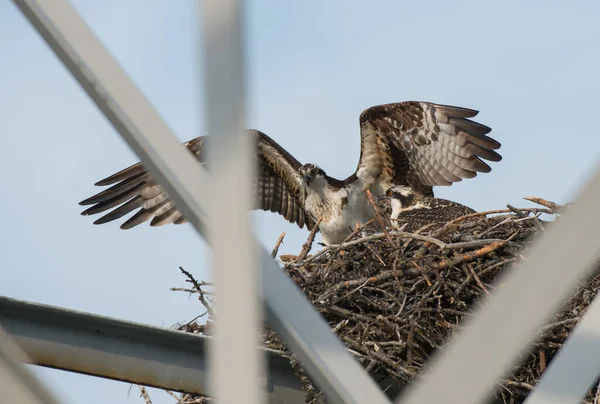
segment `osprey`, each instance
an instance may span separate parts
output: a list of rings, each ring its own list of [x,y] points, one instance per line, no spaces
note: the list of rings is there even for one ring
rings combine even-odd
[[[433,196],[432,186],[447,185],[476,176],[478,172],[488,172],[492,169],[481,160],[500,161],[502,157],[495,151],[502,145],[487,135],[492,129],[468,119],[478,114],[475,110],[426,102],[409,101],[375,106],[364,110],[360,116],[360,157],[355,172],[343,180],[332,178],[316,164],[303,164],[267,135],[257,130],[248,130],[256,143],[257,177],[254,182],[255,209],[279,213],[288,221],[311,230],[319,220],[323,244],[339,244],[350,234],[357,223],[364,224],[376,215],[368,202],[365,191],[370,190],[376,198],[382,196],[389,187],[404,184],[424,196]],[[149,220],[152,227],[170,223],[179,224],[187,222],[162,187],[158,185],[141,164],[137,163],[96,183],[95,185],[111,187],[81,202],[80,205],[93,205],[81,214],[92,215],[115,208],[94,222],[100,224],[115,220],[137,209],[136,213],[120,226],[125,230]],[[202,136],[182,144],[201,162],[205,163],[207,136]]]
[[[455,202],[439,198],[426,197],[406,186],[396,185],[387,190],[385,195],[379,199],[385,205],[391,207],[391,217],[392,227],[397,228],[404,227],[405,231],[410,232],[415,231],[428,224],[437,223],[441,224],[446,223],[452,220],[475,212],[473,209]]]

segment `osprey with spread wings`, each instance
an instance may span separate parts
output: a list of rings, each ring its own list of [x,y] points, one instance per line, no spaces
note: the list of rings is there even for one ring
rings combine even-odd
[[[410,101],[370,107],[360,114],[361,150],[357,170],[343,181],[330,177],[318,165],[301,163],[267,135],[257,130],[249,130],[250,135],[255,138],[258,166],[254,189],[257,209],[279,213],[288,221],[311,230],[318,221],[324,244],[339,244],[350,234],[357,223],[363,224],[374,218],[375,213],[368,202],[365,190],[370,190],[376,198],[384,195],[386,190],[395,185],[404,185],[427,197],[433,197],[433,186],[447,185],[476,176],[478,172],[488,172],[492,169],[482,160],[500,162],[501,156],[495,151],[502,145],[487,135],[492,129],[468,119],[477,115],[478,111],[464,108],[423,102]],[[137,209],[135,214],[122,224],[121,228],[128,229],[149,220],[152,227],[171,223],[180,224],[187,222],[162,187],[156,183],[140,162],[96,183],[100,186],[113,186],[79,203],[83,205],[93,205],[81,214],[91,215],[113,209],[93,223],[100,224],[113,221]],[[185,147],[201,162],[205,161],[206,135],[184,143]]]

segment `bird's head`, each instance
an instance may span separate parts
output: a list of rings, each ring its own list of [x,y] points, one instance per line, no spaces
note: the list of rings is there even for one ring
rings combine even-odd
[[[311,163],[307,163],[300,167],[299,172],[306,187],[308,187],[312,184],[319,182],[324,179],[326,174],[320,167],[316,165]]]
[[[396,185],[387,189],[384,195],[379,200],[381,205],[392,208],[393,211],[395,211],[408,208],[418,203],[421,199],[421,195],[408,186],[400,185]]]

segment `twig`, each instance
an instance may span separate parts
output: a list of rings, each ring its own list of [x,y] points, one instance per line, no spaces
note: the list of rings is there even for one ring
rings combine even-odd
[[[518,215],[521,218],[529,217],[522,210],[513,206],[509,204],[506,204],[507,208]]]
[[[506,240],[502,241],[494,242],[485,247],[475,251],[463,254],[451,259],[441,261],[432,267],[438,270],[451,267],[463,262],[469,262],[487,255],[494,251],[503,246],[518,234],[516,231],[513,235]]]
[[[201,302],[209,313],[210,317],[215,318],[214,312],[211,306],[204,297],[206,293],[202,290],[201,285],[193,276],[193,275],[180,266],[179,268],[182,273],[187,276],[189,281],[194,285],[194,287],[198,292],[198,297]]]
[[[350,347],[358,352],[363,354],[368,357],[374,358],[390,367],[388,371],[392,372],[398,376],[402,380],[407,382],[411,380],[415,375],[414,373],[405,368],[397,362],[392,360],[386,356],[378,353],[373,350],[366,349],[365,346],[358,343],[352,339],[347,337],[343,337],[344,342]],[[397,373],[395,370],[399,370],[402,374]]]
[[[361,289],[369,283],[369,279],[367,279],[367,280],[356,288],[346,294],[342,296],[338,299],[336,300],[343,300],[349,297]]]
[[[526,214],[525,214],[523,210],[515,207],[507,203],[507,207],[512,211],[516,213],[519,217],[524,219],[530,217]],[[539,230],[545,231],[545,230],[537,217],[533,219],[536,226]]]
[[[505,384],[508,386],[512,386],[524,388],[531,391],[534,390],[534,386],[528,383],[523,382],[509,381],[505,381]]]
[[[432,283],[428,276],[425,273],[425,272],[416,262],[412,261],[411,264],[422,276],[430,287],[432,286]]]
[[[467,265],[466,265],[469,271],[475,280],[478,285],[484,292],[489,298],[490,294],[489,292],[476,273],[470,264],[469,264]]]
[[[477,212],[470,214],[454,219],[446,224],[444,227],[453,225],[457,223],[461,222],[467,219],[494,214],[509,213],[514,212],[509,209],[498,209],[496,210],[492,210]],[[550,209],[542,208],[522,208],[520,209],[522,212],[545,213],[551,214],[553,213]]]
[[[145,387],[141,385],[138,385],[138,387],[140,391],[140,396],[143,397],[144,400],[146,404],[152,404],[152,402],[148,393]]]
[[[385,268],[387,266],[381,257],[373,247],[369,245],[367,245],[367,247],[377,259]]]
[[[390,232],[389,235],[429,242],[438,246],[442,249],[458,249],[473,248],[490,244],[496,242],[501,242],[504,240],[494,239],[487,239],[453,243],[446,243],[440,240],[427,236],[412,233],[396,231],[398,232]],[[345,248],[373,240],[384,238],[386,235],[382,233],[377,233],[344,243],[330,245],[324,248],[316,254],[308,258],[301,262],[298,259],[291,265],[295,267],[306,264],[316,259],[328,251]]]
[[[596,394],[595,394],[593,403],[595,404],[599,404],[600,402],[600,381],[599,383],[596,387]]]
[[[177,291],[186,292],[191,294],[195,294],[199,292],[195,289],[186,288],[178,287],[173,287],[168,290],[173,291]],[[214,295],[214,293],[210,291],[204,291],[202,292],[206,295]]]
[[[480,238],[484,235],[507,223],[511,221],[512,218],[510,217],[505,219],[493,226],[487,229],[478,235],[477,237]]]
[[[281,245],[286,234],[285,232],[282,232],[277,241],[273,249],[271,254],[272,258],[275,258],[279,250],[280,246]]]
[[[548,200],[543,199],[543,198],[532,196],[527,196],[522,199],[527,200],[533,202],[546,207],[550,209],[555,213],[564,209],[564,206],[558,204]]]
[[[169,390],[163,390],[178,402],[176,403],[180,403],[181,401],[180,399],[176,394]]]
[[[303,244],[303,247],[301,251],[297,257],[295,261],[301,261],[305,259],[309,251],[311,250],[314,239],[319,229],[319,226],[322,220],[322,218],[320,218],[313,228],[309,234],[307,241]]]
[[[542,327],[541,327],[539,332],[542,334],[547,332],[556,327],[562,326],[565,325],[577,323],[580,319],[580,317],[574,317],[576,318],[565,319],[567,320],[558,321],[548,324]]]
[[[484,269],[481,273],[482,276],[493,270],[505,265],[515,260],[517,258],[509,258],[511,259],[506,259],[491,265]],[[473,278],[474,277],[470,274],[456,289],[454,293],[454,297],[458,297],[460,294]]]
[[[392,239],[390,235],[387,230],[387,226],[386,226],[382,216],[371,192],[368,189],[365,191],[367,195],[367,198],[372,207],[375,212],[376,217],[381,227],[381,229],[385,236],[387,240],[390,244],[393,243]]]
[[[540,374],[544,372],[546,368],[547,365],[545,352],[544,349],[540,349],[539,352],[539,368]]]
[[[312,381],[301,366],[300,362],[297,360],[296,356],[292,354],[290,357],[290,361],[291,367],[294,373],[300,380],[302,389],[305,393],[305,403],[315,403],[320,395],[320,393],[317,394],[314,386]]]
[[[352,239],[357,235],[362,232],[365,228],[372,224],[376,219],[371,219],[362,225],[358,226],[356,226],[355,230],[349,235],[345,239],[342,244],[347,242]]]

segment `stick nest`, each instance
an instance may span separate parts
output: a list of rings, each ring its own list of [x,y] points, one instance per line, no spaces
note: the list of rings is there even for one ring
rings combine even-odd
[[[553,218],[560,214],[562,207],[539,198],[528,198],[545,206],[544,208],[518,209],[509,205],[509,209],[478,213],[413,233],[392,232],[359,238],[355,234],[342,244],[324,248],[312,255],[307,255],[314,236],[310,237],[298,256],[279,256],[285,270],[356,358],[376,379],[384,378],[401,387],[412,383],[425,368],[430,357],[448,343],[466,318],[494,292],[498,276],[510,270],[527,251],[536,234],[544,232],[549,223],[538,218],[544,213]],[[496,402],[515,403],[523,402],[581,317],[600,287],[600,276],[597,272],[575,289],[562,308],[539,332],[538,337],[506,380],[499,380],[495,395]],[[306,393],[307,402],[313,402],[321,395],[290,354],[291,359]],[[264,330],[263,339],[269,347],[285,351],[286,347],[269,327]],[[193,332],[210,333],[210,326],[199,324],[197,320],[180,328]],[[590,404],[594,401],[595,389],[585,398]],[[275,256],[283,235],[274,250]],[[193,289],[198,294],[202,285]],[[544,285],[530,285],[536,289]]]

